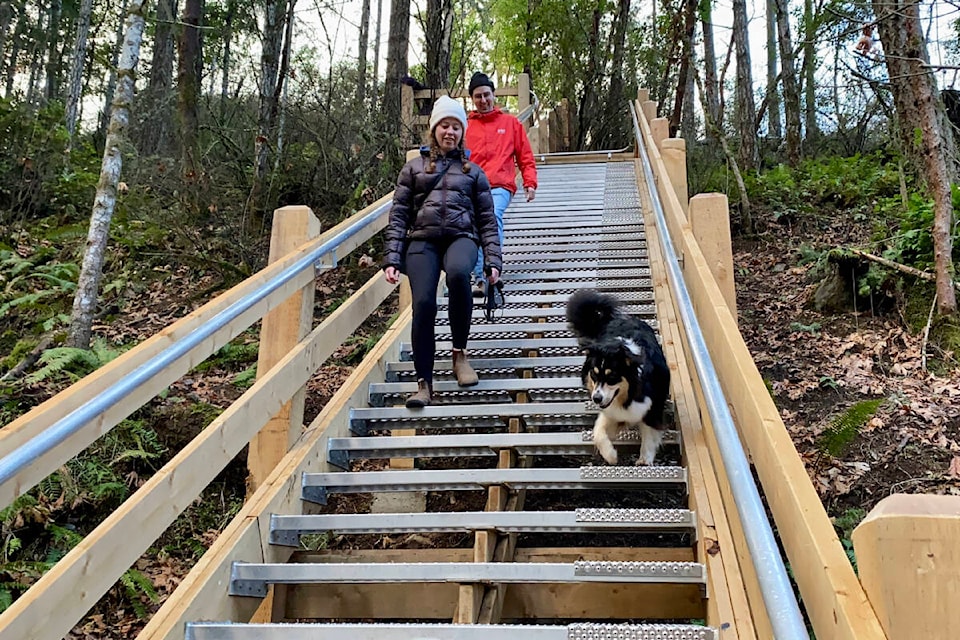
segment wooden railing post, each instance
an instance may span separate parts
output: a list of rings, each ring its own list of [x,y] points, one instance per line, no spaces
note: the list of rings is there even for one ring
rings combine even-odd
[[[641,108],[644,116],[648,122],[652,122],[656,118],[656,114],[658,103],[655,101],[650,100],[646,100],[641,102]]]
[[[665,118],[653,118],[655,119],[649,120],[651,133],[654,142],[658,150],[662,150],[662,142],[669,137],[669,119]]]
[[[637,100],[641,105],[649,100],[649,89],[643,88],[638,88],[637,95]]]
[[[901,639],[948,640],[955,638],[960,627],[960,548],[960,496],[894,494],[881,500],[854,531],[852,537],[861,582],[888,639]]]
[[[681,138],[666,138],[660,142],[661,155],[668,175],[673,185],[684,214],[688,215],[689,209],[685,140]]]
[[[315,285],[312,279],[309,284],[263,317],[261,328],[257,370],[257,378],[263,376],[312,330]],[[302,431],[305,393],[305,388],[301,388],[264,427],[250,443],[248,455],[248,469],[247,496],[252,495],[290,448]],[[269,258],[271,264],[320,234],[320,223],[309,208],[304,206],[289,206],[274,211]]]
[[[518,114],[531,105],[531,93],[530,76],[525,73],[521,73],[518,77],[517,85],[518,105]],[[524,123],[524,128],[529,132],[533,119],[529,117]]]
[[[413,88],[406,84],[402,84],[400,88],[401,120],[401,134],[400,139],[402,144],[409,146],[418,144],[420,142],[416,138],[418,129],[417,116]]]
[[[694,236],[730,311],[733,318],[737,318],[736,298],[728,204],[727,195],[718,193],[696,194],[689,202],[689,223]]]

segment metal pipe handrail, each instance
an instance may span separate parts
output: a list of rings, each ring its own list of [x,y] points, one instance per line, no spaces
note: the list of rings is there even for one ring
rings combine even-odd
[[[176,341],[138,368],[0,459],[0,485],[10,481],[23,469],[67,439],[83,426],[101,415],[117,402],[129,395],[154,376],[208,338],[218,330],[305,270],[314,266],[329,255],[335,259],[338,246],[355,234],[373,223],[389,210],[392,202],[386,202],[364,215],[281,271],[271,280],[263,283],[215,315],[211,319]]]
[[[764,603],[776,640],[809,640],[809,635],[775,538],[720,384],[686,287],[666,221],[635,107],[631,102],[630,107],[637,144],[651,198],[660,243],[670,275],[669,281],[688,341],[722,459],[725,468],[752,562],[756,572]]]
[[[517,119],[522,123],[529,118],[539,109],[540,103],[538,98],[535,92],[529,91],[534,101],[524,109],[517,115]]]

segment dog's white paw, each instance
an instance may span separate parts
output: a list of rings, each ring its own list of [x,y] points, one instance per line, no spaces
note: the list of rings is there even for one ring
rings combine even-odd
[[[602,458],[610,465],[617,465],[618,457],[616,450],[608,438],[603,440],[594,440],[595,445]]]
[[[653,466],[655,458],[655,454],[653,455],[643,455],[639,456],[636,462],[636,466]]]

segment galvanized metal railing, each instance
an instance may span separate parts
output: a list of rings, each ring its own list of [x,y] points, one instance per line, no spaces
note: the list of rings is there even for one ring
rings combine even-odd
[[[705,341],[672,242],[635,106],[631,102],[630,107],[636,142],[651,198],[653,213],[658,226],[658,234],[669,274],[669,282],[688,342],[691,346],[691,352],[719,449],[751,558],[760,586],[764,603],[776,640],[809,640],[809,635],[762,501]]]

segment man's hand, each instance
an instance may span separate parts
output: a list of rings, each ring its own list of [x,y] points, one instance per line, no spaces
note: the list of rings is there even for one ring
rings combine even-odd
[[[397,284],[400,279],[400,273],[398,269],[394,266],[390,266],[386,268],[385,267],[384,272],[385,280],[390,284]]]
[[[488,276],[488,280],[490,284],[496,284],[500,277],[500,270],[495,267],[490,267],[490,272]]]
[[[532,187],[525,187],[526,202],[530,202],[534,200],[536,193],[536,189]]]

